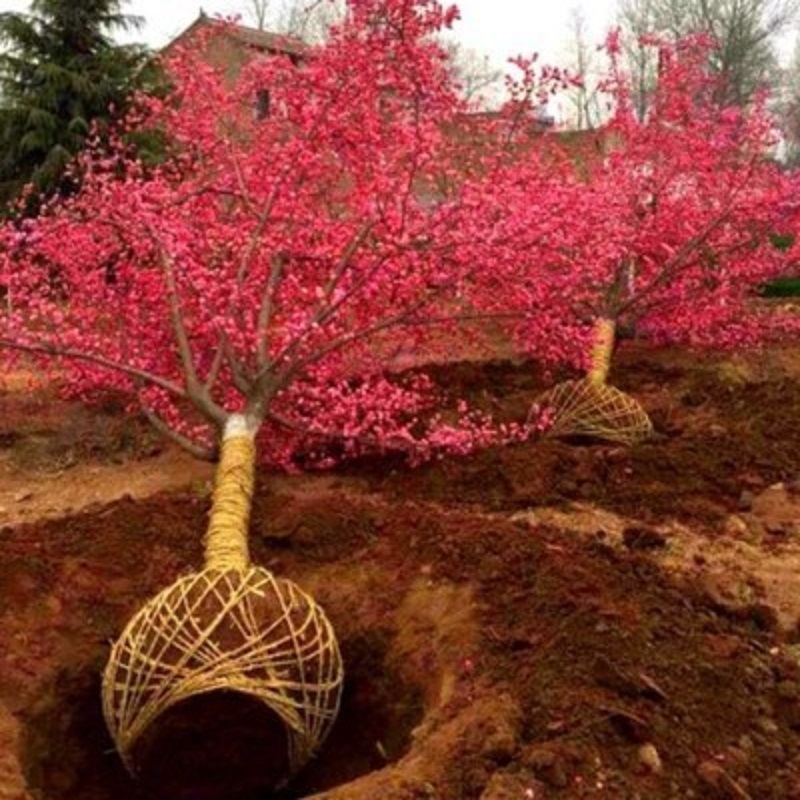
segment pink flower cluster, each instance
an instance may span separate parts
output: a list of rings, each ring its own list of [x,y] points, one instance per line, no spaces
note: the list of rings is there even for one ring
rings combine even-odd
[[[350,12],[324,45],[309,48],[300,65],[285,55],[252,59],[235,78],[204,60],[205,39],[172,51],[167,65],[176,91],[166,99],[143,97],[110,144],[91,146],[72,168],[83,184],[76,195],[49,203],[37,220],[11,221],[0,228],[0,358],[10,362],[23,354],[53,369],[74,396],[89,399],[112,390],[198,454],[213,450],[228,414],[245,413],[261,426],[264,458],[284,468],[309,460],[319,465],[364,452],[402,451],[415,461],[528,439],[548,424],[546,414],[506,426],[448,399],[424,378],[388,374],[391,353],[436,353],[452,360],[466,319],[474,339],[504,338],[547,364],[585,366],[593,323],[603,316],[661,342],[687,341],[721,348],[755,343],[775,332],[777,324],[752,310],[753,288],[788,268],[795,253],[775,249],[770,236],[797,229],[796,179],[766,157],[774,135],[764,101],[746,110],[718,108],[700,40],[664,49],[662,74],[652,109],[645,120],[634,119],[613,43],[607,91],[616,104],[616,116],[589,149],[569,148],[559,136],[536,128],[534,111],[546,96],[571,82],[570,76],[519,59],[522,79],[509,84],[511,101],[500,114],[474,118],[465,112],[435,33],[455,20],[458,12],[431,0],[349,0]],[[163,164],[144,165],[124,133],[145,127],[160,130],[168,144]],[[270,89],[270,115],[253,114],[253,100],[264,86]],[[223,22],[204,37],[225,34]]]

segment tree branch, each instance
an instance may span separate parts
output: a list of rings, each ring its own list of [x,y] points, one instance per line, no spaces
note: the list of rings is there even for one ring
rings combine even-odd
[[[649,295],[664,285],[669,283],[682,266],[686,267],[686,258],[698,247],[721,225],[727,220],[732,210],[730,202],[726,209],[705,226],[702,230],[683,245],[666,263],[655,280],[641,291],[616,307],[613,311],[613,317],[616,319]]]
[[[204,382],[204,387],[205,391],[210,393],[213,389],[219,377],[220,371],[225,359],[224,345],[221,334],[219,343],[216,350],[212,364]]]
[[[165,276],[171,320],[180,358],[186,378],[187,397],[203,415],[220,426],[224,425],[228,417],[227,413],[213,401],[206,386],[202,384],[198,377],[191,348],[191,344],[184,322],[173,262],[155,230],[149,226],[148,231],[157,248],[157,254]]]
[[[727,256],[752,245],[758,241],[758,237],[751,236],[727,247],[715,251],[715,256]],[[633,316],[633,320],[639,320],[648,313],[659,307],[659,301],[652,301],[642,305]],[[697,262],[695,258],[692,261],[685,264],[686,268],[693,267]]]
[[[171,428],[166,422],[151,409],[145,405],[141,405],[141,410],[145,417],[155,430],[178,445],[197,459],[213,462],[217,460],[217,453],[212,449],[199,444],[195,442]]]
[[[278,377],[276,385],[283,386],[304,369],[332,353],[356,342],[363,341],[392,328],[405,327],[419,327],[425,325],[437,325],[460,321],[475,321],[483,319],[494,319],[525,318],[525,312],[493,312],[469,314],[461,314],[415,318],[413,314],[432,300],[434,296],[429,296],[420,300],[405,312],[394,317],[386,318],[375,324],[336,338],[312,354],[289,365]]]
[[[285,254],[279,253],[273,256],[269,277],[263,293],[257,324],[257,365],[260,370],[268,369],[269,365],[268,348],[269,344],[268,337],[268,328],[272,318],[275,302],[275,293],[282,276],[286,260]]]
[[[248,192],[238,159],[229,142],[228,147],[230,153],[230,157],[233,165],[242,200],[250,213],[258,217],[258,213]]]
[[[2,338],[0,342],[0,347],[36,354],[48,355],[54,357],[71,359],[95,364],[104,368],[124,374],[130,377],[160,388],[182,399],[188,399],[188,395],[185,389],[173,382],[143,370],[125,365],[103,357],[46,343],[42,344],[25,344]]]
[[[234,385],[239,392],[244,396],[248,396],[252,389],[253,379],[248,374],[237,357],[233,346],[226,333],[222,330],[221,334],[225,358],[231,370]]]
[[[386,262],[390,257],[385,254],[369,269],[337,300],[326,308],[318,306],[318,312],[295,338],[285,346],[281,352],[272,360],[274,364],[290,359],[296,354],[301,344],[316,327],[324,325],[354,296],[361,290]],[[256,376],[256,380],[260,380],[266,368],[261,368]],[[337,282],[333,282],[330,290],[332,294]],[[346,267],[347,261],[343,261],[339,263]]]
[[[384,263],[385,259],[380,259],[372,270],[367,271],[361,281],[357,281],[355,285],[337,301],[326,306],[343,276],[353,257],[374,225],[372,221],[365,222],[347,245],[340,258],[324,289],[321,297],[308,323],[293,341],[292,346],[282,353],[281,358],[289,355],[307,336],[314,328],[323,324],[354,294],[362,287],[367,279]]]
[[[184,322],[180,304],[180,299],[172,259],[168,254],[154,231],[150,228],[150,234],[157,246],[159,260],[165,275],[170,313],[173,330],[178,348],[180,358],[186,377],[188,386],[199,383],[194,362],[191,346]]]

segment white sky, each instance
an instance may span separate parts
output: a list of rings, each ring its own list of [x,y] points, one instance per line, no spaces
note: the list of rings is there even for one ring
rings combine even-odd
[[[455,1],[461,10],[462,18],[453,31],[453,37],[479,53],[489,55],[496,67],[503,68],[509,57],[538,53],[542,63],[564,66],[569,63],[568,48],[571,14],[576,9],[580,10],[586,22],[589,44],[601,44],[607,32],[615,23],[618,0],[441,0],[446,3]],[[248,0],[126,0],[124,11],[145,18],[145,27],[136,35],[128,38],[159,48],[197,19],[201,5],[207,14],[241,14],[245,25],[249,21],[247,16]],[[798,30],[785,33],[778,44],[781,60],[786,64],[793,52]],[[30,0],[0,0],[0,11],[27,11]],[[292,0],[272,0],[275,9]]]
[[[536,52],[549,64],[557,61],[568,35],[568,21],[571,8],[578,7],[582,9],[594,39],[599,43],[615,18],[616,0],[522,0],[459,0],[462,17],[453,34],[467,46],[488,55],[501,66],[508,57]],[[136,39],[155,47],[161,46],[186,27],[197,17],[201,5],[208,14],[246,13],[247,0],[130,0],[125,7],[126,12],[144,17],[147,24]],[[0,11],[26,11],[29,6],[29,0],[0,0]]]

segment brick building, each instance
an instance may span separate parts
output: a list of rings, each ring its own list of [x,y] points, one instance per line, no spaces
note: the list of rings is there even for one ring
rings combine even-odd
[[[197,19],[162,49],[162,54],[168,55],[172,49],[180,45],[191,45],[192,41],[208,37],[205,53],[205,57],[212,66],[224,68],[230,78],[234,78],[245,64],[254,57],[266,55],[280,55],[289,56],[296,64],[301,61],[307,49],[303,42],[293,37],[256,29],[237,24],[232,25],[208,16],[201,10]]]

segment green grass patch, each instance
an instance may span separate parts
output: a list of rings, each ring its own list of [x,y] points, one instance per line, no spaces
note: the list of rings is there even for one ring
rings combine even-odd
[[[760,294],[765,297],[800,297],[800,276],[795,277],[789,277],[778,279],[767,284],[761,288]]]

